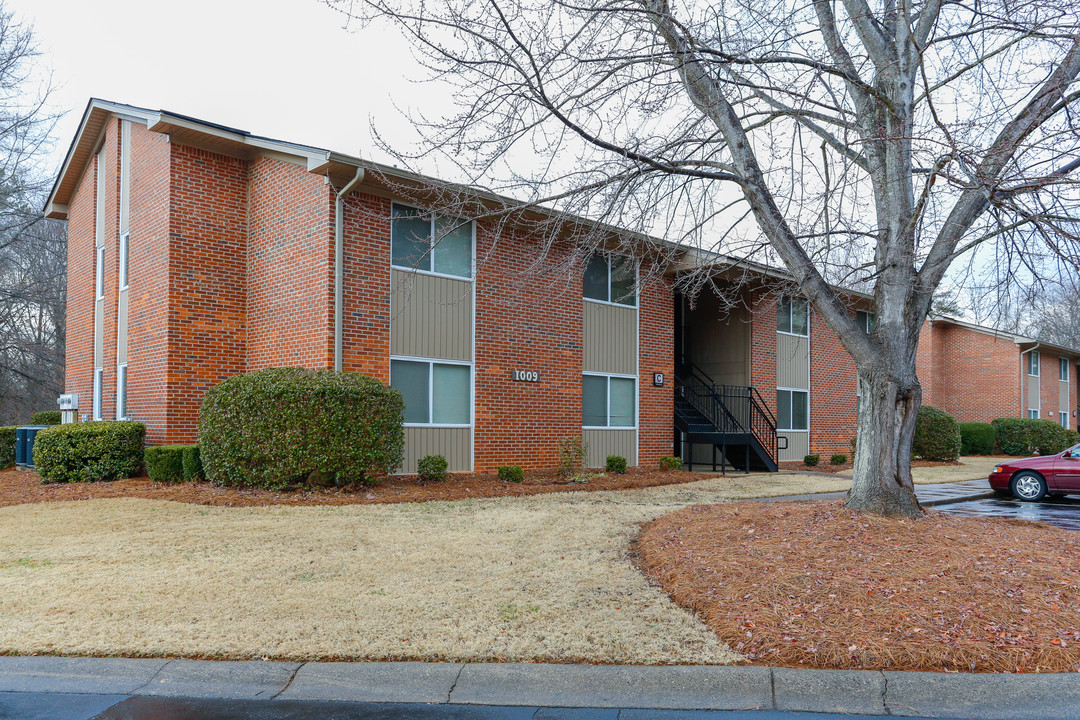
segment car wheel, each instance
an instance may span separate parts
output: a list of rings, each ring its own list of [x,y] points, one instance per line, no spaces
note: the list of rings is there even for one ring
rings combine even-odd
[[[1047,494],[1048,488],[1044,478],[1036,472],[1024,471],[1013,476],[1010,483],[1010,488],[1014,496],[1019,500],[1028,502],[1042,500]]]

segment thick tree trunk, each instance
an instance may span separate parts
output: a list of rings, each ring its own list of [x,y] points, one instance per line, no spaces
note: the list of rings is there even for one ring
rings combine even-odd
[[[921,401],[921,389],[912,367],[909,372],[897,371],[893,368],[859,368],[860,406],[853,483],[846,504],[846,508],[894,516],[920,517],[923,511],[914,494],[911,470],[911,450],[917,414]]]

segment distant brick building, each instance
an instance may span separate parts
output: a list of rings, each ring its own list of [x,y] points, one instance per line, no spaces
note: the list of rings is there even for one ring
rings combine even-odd
[[[47,204],[47,216],[69,220],[66,392],[79,393],[84,419],[132,418],[146,423],[151,444],[190,442],[196,438],[198,408],[207,390],[231,375],[273,366],[332,368],[365,373],[399,388],[406,400],[406,472],[425,454],[446,455],[452,470],[490,470],[502,463],[544,468],[556,464],[559,438],[585,437],[593,466],[620,454],[632,464],[653,464],[660,456],[689,451],[682,441],[696,441],[695,459],[709,462],[721,428],[731,461],[757,454],[795,460],[810,452],[846,452],[855,430],[856,371],[833,333],[800,300],[750,292],[744,310],[721,310],[706,297],[692,305],[674,292],[672,275],[638,279],[637,262],[617,253],[587,255],[569,242],[539,248],[526,231],[434,215],[401,197],[400,187],[422,188],[435,181],[330,151],[266,138],[179,115],[95,100],[89,104]],[[1025,414],[1033,384],[1018,375],[1027,345],[941,320],[930,323],[919,361],[928,400],[969,420]],[[724,413],[675,399],[688,397],[694,371],[726,393]],[[1041,351],[1043,369],[1063,357],[1074,389],[1077,354],[1058,348]],[[1038,388],[1042,417],[1060,397],[1049,381]],[[1068,411],[1075,412],[1076,391],[1068,390]]]

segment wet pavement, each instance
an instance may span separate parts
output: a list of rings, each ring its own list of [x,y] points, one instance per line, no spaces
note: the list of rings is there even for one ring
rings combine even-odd
[[[1048,498],[1035,503],[1020,502],[1010,498],[984,499],[940,505],[935,509],[957,515],[980,517],[1007,517],[1042,522],[1067,530],[1080,531],[1080,496],[1073,495],[1062,498]]]

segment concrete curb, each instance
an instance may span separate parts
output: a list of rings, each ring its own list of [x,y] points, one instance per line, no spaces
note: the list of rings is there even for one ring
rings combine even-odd
[[[1080,720],[1080,674],[983,674],[806,670],[752,666],[617,666],[490,663],[328,663],[228,662],[150,659],[37,657],[0,657],[0,692],[96,694],[197,698],[301,700],[489,706],[588,708],[626,708],[679,711],[758,710],[947,718],[978,716],[987,720],[1025,718]]]

